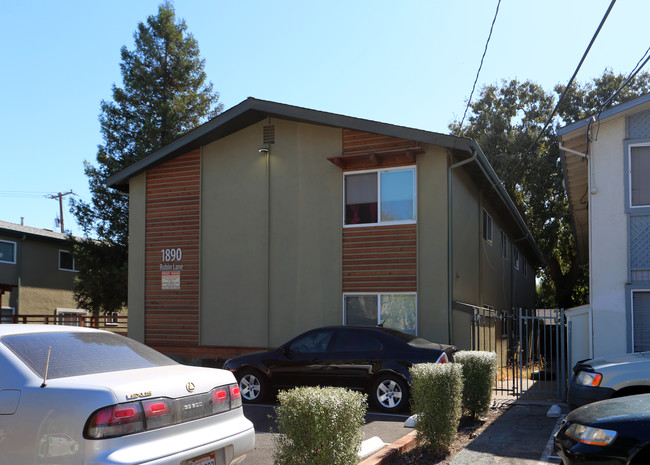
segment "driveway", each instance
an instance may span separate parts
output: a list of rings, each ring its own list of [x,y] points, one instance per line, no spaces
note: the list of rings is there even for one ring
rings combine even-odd
[[[273,465],[273,454],[274,446],[270,429],[276,429],[273,404],[262,404],[258,405],[244,404],[244,415],[254,424],[256,433],[256,443],[255,450],[247,455],[241,465]],[[413,430],[403,426],[409,415],[386,414],[369,411],[366,415],[366,423],[363,428],[365,440],[377,436],[385,443],[389,444],[404,436]]]

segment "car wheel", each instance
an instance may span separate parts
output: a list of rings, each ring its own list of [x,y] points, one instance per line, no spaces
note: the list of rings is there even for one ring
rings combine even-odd
[[[385,374],[379,376],[373,384],[371,389],[370,396],[374,404],[381,410],[388,412],[395,412],[404,409],[408,403],[408,386],[405,380],[401,377],[389,374]]]
[[[259,371],[250,369],[245,369],[237,374],[241,395],[244,402],[251,403],[259,403],[266,399],[268,395],[268,384],[265,378]]]

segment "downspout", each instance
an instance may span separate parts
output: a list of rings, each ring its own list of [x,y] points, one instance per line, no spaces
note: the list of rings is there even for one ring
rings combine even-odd
[[[17,291],[18,295],[15,300],[16,304],[16,307],[14,311],[14,315],[20,315],[21,286],[22,288],[22,253],[23,243],[26,238],[26,234],[23,234],[18,243],[18,248],[17,255],[18,253],[17,262]],[[17,322],[17,320],[14,321]]]
[[[452,170],[464,165],[475,161],[478,154],[476,148],[472,146],[470,149],[472,156],[448,167],[447,182],[448,216],[447,220],[448,226],[448,310],[448,343],[453,345],[453,236],[452,213]]]

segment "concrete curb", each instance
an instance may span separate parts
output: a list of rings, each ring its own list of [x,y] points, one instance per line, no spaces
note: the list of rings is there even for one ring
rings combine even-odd
[[[402,454],[413,449],[417,446],[417,438],[416,440],[417,431],[412,431],[405,436],[391,444],[359,463],[358,465],[381,465],[386,463],[391,459],[399,454]]]

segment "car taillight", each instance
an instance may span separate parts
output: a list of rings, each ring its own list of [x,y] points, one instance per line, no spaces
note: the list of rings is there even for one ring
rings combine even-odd
[[[171,399],[163,398],[142,401],[146,422],[147,429],[155,429],[173,424],[174,420],[171,405]]]
[[[440,356],[436,362],[437,363],[448,363],[448,357],[446,353],[444,351]]]
[[[235,384],[230,386],[230,388],[231,408],[233,408],[240,407],[242,404],[241,393],[239,386],[240,385]]]
[[[156,398],[114,405],[97,410],[89,418],[84,429],[84,437],[88,439],[104,439],[127,435],[169,426],[206,417],[231,410],[242,405],[241,395],[237,383],[212,389],[210,392],[176,399],[164,398]]]
[[[138,401],[133,403],[121,404],[102,409],[94,413],[90,418],[87,423],[84,436],[91,439],[100,439],[126,435],[144,431],[144,421],[141,404]]]

